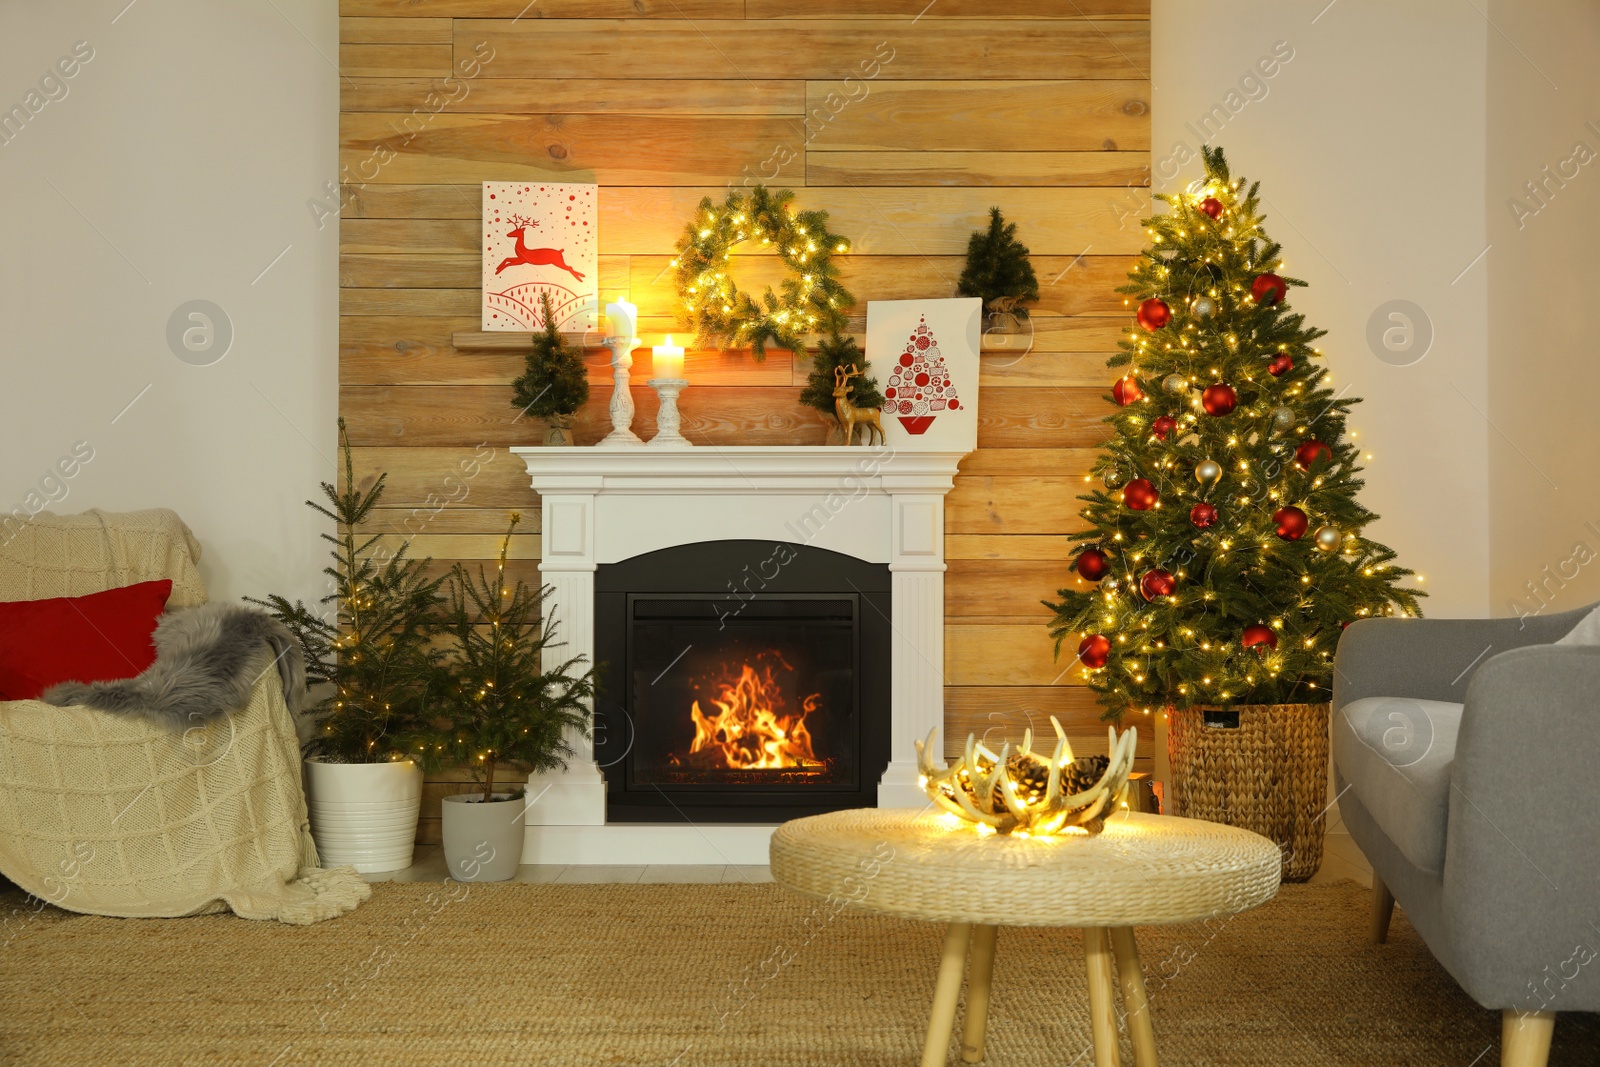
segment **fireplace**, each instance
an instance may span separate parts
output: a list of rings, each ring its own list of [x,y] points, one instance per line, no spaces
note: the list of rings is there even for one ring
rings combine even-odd
[[[888,763],[891,609],[889,568],[828,550],[787,542],[725,540],[674,546],[598,567],[595,574],[596,657],[608,666],[596,706],[594,754],[606,780],[608,822],[770,822],[843,808],[875,805],[879,779]]]

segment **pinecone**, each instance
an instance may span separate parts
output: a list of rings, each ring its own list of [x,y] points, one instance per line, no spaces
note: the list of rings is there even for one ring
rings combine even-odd
[[[1070,796],[1084,791],[1096,785],[1104,775],[1109,766],[1109,757],[1103,755],[1079,757],[1061,770],[1063,796]]]
[[[1007,762],[1007,774],[1012,782],[1019,799],[1026,803],[1033,801],[1042,801],[1048,788],[1049,762],[1032,753],[1011,755]],[[996,784],[993,800],[995,811],[1006,811],[1004,801]]]

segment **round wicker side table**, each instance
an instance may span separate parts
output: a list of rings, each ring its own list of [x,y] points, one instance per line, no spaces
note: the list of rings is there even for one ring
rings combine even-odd
[[[997,931],[1000,926],[1082,927],[1096,1067],[1118,1067],[1118,1053],[1113,971],[1120,985],[1137,1067],[1156,1067],[1154,1037],[1133,926],[1186,923],[1248,910],[1273,898],[1280,882],[1281,860],[1278,848],[1256,833],[1198,820],[1130,813],[1111,818],[1100,835],[1067,834],[1039,839],[977,834],[974,826],[953,816],[906,809],[853,809],[788,822],[774,832],[770,852],[773,879],[795,891],[883,914],[948,924],[922,1060],[923,1067],[944,1065],[965,968],[971,968],[961,1058],[971,1064],[982,1060]]]

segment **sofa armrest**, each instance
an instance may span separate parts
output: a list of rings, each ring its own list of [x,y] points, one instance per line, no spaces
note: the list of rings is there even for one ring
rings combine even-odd
[[[1527,645],[1552,643],[1572,629],[1592,608],[1587,607],[1548,616],[1478,620],[1383,618],[1358,620],[1343,632],[1336,652],[1333,697],[1335,710],[1357,699],[1369,697],[1397,697],[1462,703],[1474,671],[1495,654]]]
[[[1468,688],[1452,773],[1444,874],[1444,911],[1463,987],[1486,1007],[1528,1010],[1600,1010],[1600,965],[1576,966],[1600,950],[1600,929],[1591,923],[1600,877],[1600,741],[1600,647],[1543,645],[1516,649],[1490,657],[1477,669]],[[1547,985],[1545,978],[1565,972]]]

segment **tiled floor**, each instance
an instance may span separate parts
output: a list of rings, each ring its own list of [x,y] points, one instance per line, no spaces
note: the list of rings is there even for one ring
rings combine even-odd
[[[694,884],[767,882],[772,880],[767,866],[699,865],[564,866],[556,865],[522,865],[515,879],[522,882],[576,884],[633,883],[690,883]],[[1323,863],[1311,882],[1318,883],[1352,879],[1364,885],[1371,885],[1371,868],[1357,846],[1342,828],[1331,826],[1325,840]],[[416,847],[413,866],[399,871],[364,875],[367,881],[430,882],[444,881],[448,877],[442,847],[434,845]]]

